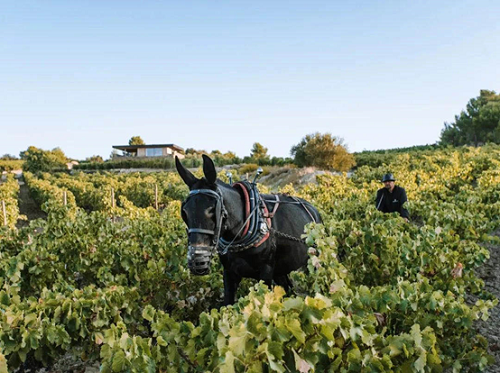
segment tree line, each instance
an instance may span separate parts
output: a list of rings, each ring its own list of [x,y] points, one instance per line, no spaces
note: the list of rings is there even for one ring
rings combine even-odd
[[[311,166],[323,169],[339,171],[347,171],[355,165],[354,156],[348,152],[347,148],[342,138],[336,137],[329,133],[316,133],[307,135],[297,144],[292,147],[290,153],[292,157],[272,157],[268,152],[268,148],[258,142],[254,142],[249,155],[241,158],[231,151],[224,153],[218,150],[213,150],[209,152],[192,148],[186,148],[185,155],[189,158],[199,158],[204,154],[209,155],[214,161],[216,165],[221,166],[233,164],[256,164],[260,166],[283,166],[289,164],[294,164],[300,167],[304,167]],[[144,140],[139,136],[133,136],[129,141],[129,145],[145,145]],[[114,160],[120,156],[116,153],[114,153]],[[123,152],[122,156],[127,156],[129,153]]]
[[[350,153],[342,138],[334,136],[330,133],[314,133],[306,135],[296,144],[291,147],[290,153],[291,157],[272,157],[265,146],[258,142],[253,144],[249,155],[241,158],[231,151],[224,153],[218,150],[207,151],[187,148],[185,152],[187,160],[194,167],[199,165],[198,159],[204,154],[210,155],[218,166],[234,164],[250,164],[278,166],[293,164],[299,167],[313,166],[322,169],[337,171],[348,171],[354,167],[373,162],[373,157],[377,158],[379,163],[385,163],[385,156],[392,151],[397,153],[402,151],[434,148],[444,146],[480,146],[490,142],[500,144],[500,94],[489,90],[481,90],[479,96],[470,99],[465,108],[460,114],[455,116],[455,121],[450,123],[445,122],[439,140],[436,144],[417,147],[387,150],[366,151],[354,154]],[[24,160],[23,169],[27,171],[45,171],[65,169],[69,160],[61,149],[44,150],[31,146],[27,150],[20,152],[20,159]],[[109,162],[119,162],[124,163],[123,156],[131,155],[125,152],[120,154],[115,149],[111,154]],[[93,164],[104,163],[104,159],[99,154],[85,159],[84,163]],[[132,136],[129,141],[129,145],[145,145],[144,140],[139,136]],[[0,163],[14,161],[19,158],[9,154],[4,154],[0,159]],[[108,167],[99,168],[112,168],[111,163]]]
[[[462,110],[460,114],[455,116],[455,121],[451,123],[445,122],[444,127],[441,133],[440,144],[456,146],[468,145],[476,147],[490,142],[500,144],[500,94],[496,94],[496,91],[480,90],[480,96],[470,99],[466,106],[465,110]]]
[[[328,133],[324,134],[317,133],[306,136],[297,144],[292,147],[291,152],[292,157],[276,157],[269,154],[268,149],[259,142],[254,142],[249,155],[242,158],[230,151],[223,153],[217,149],[209,152],[188,147],[185,152],[186,157],[185,161],[192,167],[200,166],[201,155],[206,154],[211,156],[217,166],[245,164],[255,164],[261,166],[281,166],[294,164],[299,167],[313,166],[322,169],[338,171],[347,171],[355,165],[354,156],[348,152],[347,147],[343,144],[343,140]],[[41,171],[62,171],[67,169],[67,164],[70,160],[59,147],[49,150],[40,149],[31,145],[27,150],[20,152],[20,158],[24,161],[22,165],[24,171],[34,172]],[[131,163],[131,167],[140,167],[142,162],[150,167],[170,168],[168,162],[162,162],[157,157],[149,159],[134,159],[134,157],[126,158],[130,154],[123,152],[121,156],[114,152],[111,156],[109,161],[105,162],[101,156],[96,155],[87,158],[79,168],[85,169],[94,167],[98,169],[110,169],[119,164],[121,168],[127,167],[127,162]],[[129,145],[141,145],[145,144],[140,136],[134,136],[129,140]],[[16,158],[8,154],[8,160]]]

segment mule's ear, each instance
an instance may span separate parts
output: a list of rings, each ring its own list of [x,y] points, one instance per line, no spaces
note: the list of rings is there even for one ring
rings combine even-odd
[[[206,180],[211,184],[215,184],[217,178],[217,174],[214,163],[213,162],[211,158],[204,154],[202,155],[203,159],[203,169]]]
[[[176,168],[183,181],[184,181],[189,188],[191,188],[198,179],[188,170],[184,167],[177,156],[175,156],[175,160]]]

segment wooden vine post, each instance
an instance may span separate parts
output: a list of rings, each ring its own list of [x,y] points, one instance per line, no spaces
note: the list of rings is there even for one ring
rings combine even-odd
[[[158,210],[158,186],[159,185],[155,184],[155,209]]]
[[[111,200],[112,208],[115,208],[115,201],[114,188],[111,188]]]
[[[111,203],[113,211],[112,214],[112,221],[114,224],[115,220],[114,210],[115,206],[115,201],[114,188],[111,188]]]
[[[2,200],[2,206],[3,218],[3,222],[4,226],[7,226],[7,215],[5,201]]]

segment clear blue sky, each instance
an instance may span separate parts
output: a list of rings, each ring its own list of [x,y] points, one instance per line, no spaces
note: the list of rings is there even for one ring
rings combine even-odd
[[[174,143],[185,148],[231,150],[242,156],[249,155],[253,142],[261,142],[273,156],[288,156],[290,147],[310,132],[329,132],[344,139],[351,151],[409,146],[436,142],[445,121],[451,121],[481,89],[500,90],[500,1],[193,1],[88,1],[66,0],[27,1],[1,1],[0,8],[0,154],[17,154],[31,145],[46,149],[61,147],[69,157],[80,159],[96,154],[108,158],[113,145],[126,144],[131,136],[139,135],[148,143]]]

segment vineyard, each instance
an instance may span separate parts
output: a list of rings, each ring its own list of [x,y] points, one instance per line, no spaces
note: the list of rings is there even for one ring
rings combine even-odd
[[[357,372],[402,372],[481,371],[495,362],[487,352],[487,340],[475,331],[476,321],[488,319],[489,312],[499,301],[484,290],[484,283],[474,272],[490,258],[485,244],[500,243],[492,233],[500,227],[500,147],[490,146],[394,154],[388,164],[370,166],[370,159],[352,175],[320,175],[316,182],[295,190],[291,184],[278,191],[309,199],[321,212],[325,224],[308,226],[303,236],[310,247],[308,267],[292,274],[295,294],[287,295],[280,287],[268,288],[261,283],[245,280],[238,292],[239,300],[234,306],[221,307],[223,285],[221,264],[214,260],[210,276],[192,277],[186,266],[187,238],[179,207],[189,191],[176,173],[136,174],[117,175],[111,173],[23,174],[33,200],[47,213],[47,219],[32,220],[27,228],[15,229],[16,221],[21,218],[17,205],[18,183],[12,177],[0,185],[0,200],[6,201],[6,225],[0,228],[0,373],[50,366],[69,354],[84,365],[98,362],[101,372]],[[374,200],[380,178],[389,169],[407,191],[411,223],[406,222],[395,214],[382,214],[375,209]],[[233,179],[239,180],[237,171],[233,171]],[[263,184],[260,192],[269,192]],[[219,179],[228,181],[222,172]]]

